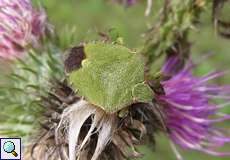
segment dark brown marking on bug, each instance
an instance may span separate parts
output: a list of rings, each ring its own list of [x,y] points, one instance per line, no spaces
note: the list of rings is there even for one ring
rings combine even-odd
[[[86,57],[84,51],[84,47],[82,44],[81,46],[77,46],[72,48],[68,51],[68,53],[67,57],[66,57],[64,62],[65,70],[68,74],[69,73],[75,70],[80,68],[81,67],[81,63]]]

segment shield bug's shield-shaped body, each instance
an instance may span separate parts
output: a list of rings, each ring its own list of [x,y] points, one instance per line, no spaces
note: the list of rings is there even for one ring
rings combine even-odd
[[[139,102],[151,102],[153,95],[152,91],[149,86],[145,84],[144,77],[144,68],[145,64],[142,56],[134,52],[132,52],[127,48],[120,45],[100,43],[91,43],[84,45],[84,47],[76,49],[77,52],[74,54],[80,54],[84,53],[84,55],[77,55],[85,59],[82,59],[81,64],[76,64],[76,69],[70,68],[71,72],[69,76],[69,82],[73,87],[77,93],[89,102],[94,105],[99,107],[105,111],[109,113],[113,113],[118,111],[134,103]],[[73,60],[70,55],[67,59],[71,64],[75,57],[77,63],[79,63],[79,58],[76,56],[72,56]]]

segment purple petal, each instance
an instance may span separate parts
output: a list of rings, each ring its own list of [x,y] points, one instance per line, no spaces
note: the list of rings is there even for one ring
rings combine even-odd
[[[223,131],[220,131],[220,129],[214,127],[215,124],[230,120],[230,115],[219,115],[218,110],[224,107],[229,106],[230,102],[230,85],[222,86],[208,84],[208,81],[217,78],[226,74],[226,72],[212,72],[206,75],[207,76],[197,77],[192,75],[192,71],[193,67],[192,63],[184,66],[179,72],[175,72],[179,59],[175,57],[169,57],[162,69],[163,74],[173,76],[169,79],[161,82],[161,83],[165,91],[165,95],[157,95],[156,98],[158,102],[162,107],[166,116],[166,120],[167,126],[170,130],[169,135],[172,141],[182,147],[182,148],[195,150],[204,152],[205,153],[217,156],[229,156],[230,152],[223,153],[216,151],[219,147],[223,147],[226,143],[230,143],[230,137],[224,135]],[[221,99],[221,103],[214,103],[216,99]]]

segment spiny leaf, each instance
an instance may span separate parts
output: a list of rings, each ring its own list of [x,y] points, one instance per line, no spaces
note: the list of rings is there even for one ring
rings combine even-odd
[[[33,132],[33,128],[37,126],[40,118],[44,110],[42,106],[40,96],[45,96],[49,90],[50,80],[54,78],[59,79],[63,77],[64,73],[63,66],[61,60],[61,52],[57,50],[50,49],[46,52],[41,53],[37,53],[38,51],[31,50],[27,57],[24,59],[18,59],[14,64],[12,72],[3,76],[8,82],[4,84],[0,84],[0,97],[1,101],[0,106],[1,110],[0,115],[0,132],[1,135],[5,134],[9,135],[24,136],[29,134]],[[16,126],[27,126],[27,129],[20,129]],[[11,125],[11,128],[6,128],[7,125]]]

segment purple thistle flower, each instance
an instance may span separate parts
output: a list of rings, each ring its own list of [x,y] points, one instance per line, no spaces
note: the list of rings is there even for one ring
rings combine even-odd
[[[131,6],[137,3],[137,0],[112,0],[115,2],[121,3],[127,6]]]
[[[230,86],[221,86],[209,84],[207,83],[208,81],[222,76],[225,72],[213,72],[205,76],[199,77],[193,76],[191,72],[192,66],[191,64],[186,66],[181,70],[176,72],[177,69],[176,64],[181,61],[175,57],[170,57],[162,69],[162,73],[167,76],[171,76],[172,78],[162,81],[161,83],[164,89],[165,93],[164,95],[157,95],[157,100],[161,105],[166,115],[166,124],[170,131],[169,135],[172,141],[180,146],[185,149],[189,149],[201,151],[211,155],[218,156],[230,156],[230,152],[218,152],[217,149],[221,147],[230,142],[230,137],[226,136],[223,130],[217,128],[215,124],[221,122],[226,121],[230,119],[230,115],[218,113],[219,109],[220,109],[230,104]],[[222,102],[227,101],[221,104],[214,103],[220,98]],[[179,160],[181,159],[180,155],[177,155]],[[175,73],[174,77],[171,75]]]
[[[122,4],[128,7],[131,6],[135,5],[138,1],[139,0],[111,0],[114,2]],[[145,12],[145,16],[151,15],[150,14],[152,8],[153,2],[153,0],[146,0],[147,2],[146,1],[147,4]]]
[[[22,56],[25,50],[28,45],[38,46],[38,41],[41,35],[45,32],[46,24],[46,15],[44,10],[34,10],[30,1],[31,0],[0,0],[0,20],[1,18],[0,27],[0,58],[11,59]]]
[[[126,3],[128,6],[133,5],[138,1],[136,0],[126,0]]]

